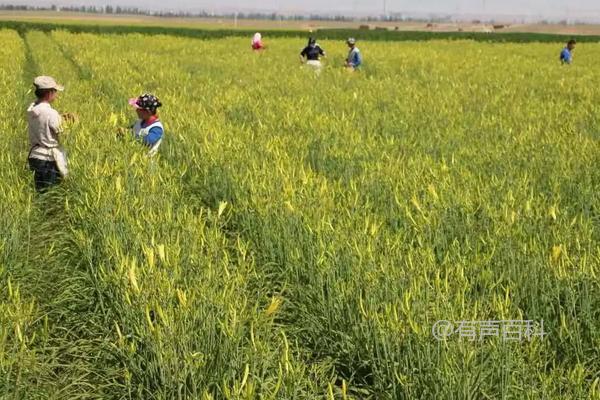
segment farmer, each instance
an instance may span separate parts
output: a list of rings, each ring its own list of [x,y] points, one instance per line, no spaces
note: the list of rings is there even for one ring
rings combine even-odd
[[[318,70],[322,67],[320,56],[325,57],[325,53],[323,49],[317,44],[316,39],[311,37],[308,42],[308,45],[304,48],[300,54],[300,61],[304,64],[306,58],[306,64]]]
[[[257,32],[254,36],[252,40],[252,49],[256,51],[265,49],[265,47],[262,40],[262,36],[261,34]]]
[[[353,71],[357,69],[361,66],[362,62],[362,57],[360,51],[356,46],[356,41],[354,38],[350,38],[347,40],[347,44],[350,50],[345,65],[348,69]]]
[[[27,110],[29,140],[31,148],[28,157],[29,168],[34,172],[35,189],[39,192],[44,192],[49,188],[61,182],[64,177],[68,174],[66,157],[64,152],[60,147],[58,137],[63,131],[63,122],[74,122],[75,116],[71,114],[60,115],[51,105],[58,98],[58,93],[63,91],[64,87],[56,82],[51,76],[39,76],[34,79],[34,84],[36,100],[31,104]]]
[[[573,60],[573,52],[575,49],[576,45],[576,41],[573,39],[569,40],[569,41],[566,46],[561,52],[560,56],[560,60],[562,64],[571,64]]]
[[[156,154],[163,138],[164,128],[158,116],[158,108],[163,105],[158,98],[152,94],[148,93],[129,100],[129,104],[135,109],[139,120],[132,126],[132,132],[136,140],[140,140],[142,143],[150,148],[150,155]]]

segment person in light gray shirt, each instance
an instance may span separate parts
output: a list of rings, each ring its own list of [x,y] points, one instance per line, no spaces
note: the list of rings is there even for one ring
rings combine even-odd
[[[58,84],[51,76],[41,76],[34,79],[36,101],[29,106],[27,113],[29,140],[31,148],[28,157],[29,166],[34,173],[35,188],[39,192],[45,192],[48,188],[57,184],[67,175],[66,157],[58,141],[58,137],[63,131],[63,121],[72,122],[76,118],[71,114],[65,114],[61,116],[51,105],[58,97],[58,93],[64,90],[63,86]]]

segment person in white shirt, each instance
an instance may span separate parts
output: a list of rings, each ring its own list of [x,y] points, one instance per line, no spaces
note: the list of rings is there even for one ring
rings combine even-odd
[[[44,192],[50,187],[59,183],[68,174],[65,153],[61,148],[58,139],[59,135],[63,132],[63,121],[74,121],[75,117],[71,114],[60,115],[51,105],[58,98],[58,93],[64,90],[63,86],[58,84],[51,76],[41,76],[34,79],[36,101],[29,106],[27,113],[29,140],[31,148],[28,157],[29,166],[34,173],[35,188],[39,192]]]

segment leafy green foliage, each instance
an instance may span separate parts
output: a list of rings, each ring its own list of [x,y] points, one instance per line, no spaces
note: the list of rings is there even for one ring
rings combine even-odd
[[[273,39],[265,53],[251,53],[248,38],[201,40],[163,35],[74,33],[63,31],[2,31],[0,85],[3,89],[0,189],[0,217],[0,398],[252,399],[367,399],[596,398],[599,394],[600,305],[599,162],[599,44],[578,48],[575,64],[567,68],[558,63],[558,44],[499,44],[458,41],[361,42],[366,68],[357,74],[341,69],[347,50],[336,41],[319,40],[330,56],[319,77],[298,65],[297,54],[304,42],[296,39]],[[78,114],[80,120],[61,138],[70,155],[72,176],[61,187],[43,196],[34,195],[31,175],[23,166],[27,151],[23,110],[30,99],[29,84],[34,74],[51,74],[67,87],[55,107]],[[548,338],[527,342],[434,340],[430,328],[438,320],[544,319]],[[115,134],[135,118],[126,100],[147,90],[156,93],[165,105],[160,114],[168,131],[158,157],[149,159],[139,144]]]

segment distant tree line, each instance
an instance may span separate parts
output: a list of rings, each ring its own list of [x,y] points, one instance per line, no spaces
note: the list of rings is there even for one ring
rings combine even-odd
[[[138,15],[164,17],[183,18],[201,17],[251,19],[284,20],[325,20],[350,21],[354,18],[340,15],[329,16],[313,14],[307,15],[284,15],[276,13],[265,13],[253,12],[245,13],[241,12],[237,13],[217,13],[205,11],[196,12],[182,11],[154,11],[146,10],[135,7],[112,6],[108,5],[104,6],[34,6],[22,5],[0,4],[0,10],[11,11],[45,11],[91,13],[96,14],[117,14]]]
[[[55,11],[87,13],[98,14],[120,14],[180,18],[231,18],[261,20],[278,20],[297,21],[312,20],[335,21],[354,21],[358,18],[342,15],[300,14],[261,13],[259,12],[217,13],[205,11],[196,12],[182,11],[154,11],[142,9],[135,7],[112,6],[108,5],[104,6],[34,6],[22,5],[0,4],[0,10],[17,11]],[[362,18],[360,20],[377,21],[403,21],[412,20],[406,16],[395,14],[391,14],[384,16],[373,16]]]
[[[212,18],[266,20],[299,21],[311,20],[322,21],[336,21],[349,22],[358,20],[372,22],[407,22],[449,23],[456,22],[456,16],[440,14],[417,17],[404,13],[392,13],[377,15],[365,16],[358,18],[345,15],[317,14],[290,14],[251,12],[237,12],[219,13],[204,11],[197,12],[183,11],[153,11],[136,7],[114,6],[60,6],[56,5],[48,6],[34,6],[22,5],[0,4],[0,10],[11,11],[46,11],[122,15],[136,15],[173,18]],[[570,23],[586,23],[585,21],[573,20],[542,20],[541,23],[558,23],[566,25]],[[470,21],[475,24],[486,23],[495,23],[494,18],[483,21],[479,20]],[[527,19],[515,20],[512,23],[526,23]]]
[[[121,6],[114,7],[109,5],[105,6],[61,6],[53,5],[48,7],[44,6],[14,5],[8,4],[0,5],[0,10],[15,11],[56,11],[89,13],[106,14],[149,14],[149,13],[138,8],[126,7],[119,7]]]

